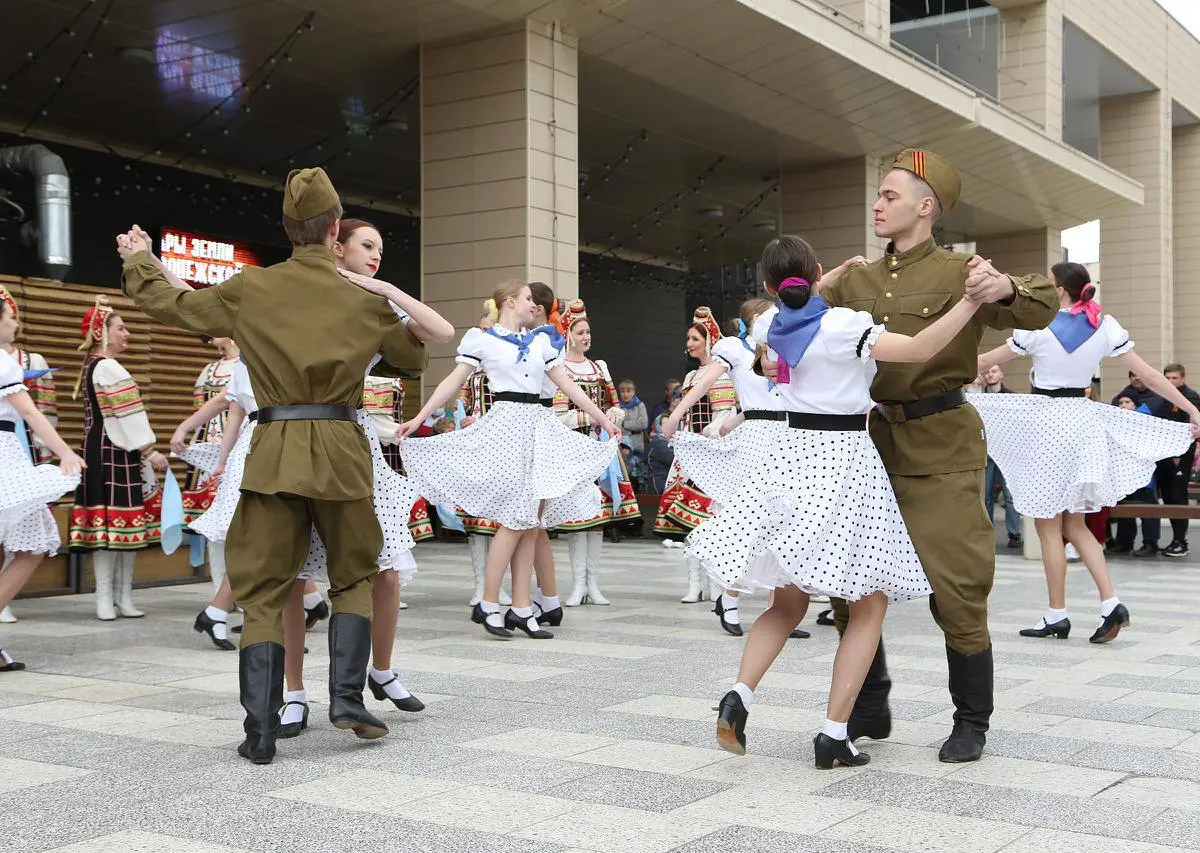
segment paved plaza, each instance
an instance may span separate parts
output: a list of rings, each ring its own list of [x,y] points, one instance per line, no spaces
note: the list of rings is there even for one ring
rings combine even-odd
[[[1132,625],[1112,646],[1089,646],[1096,595],[1081,566],[1069,574],[1075,631],[1069,641],[1019,639],[1016,631],[1034,622],[1044,604],[1040,565],[1002,552],[990,616],[996,651],[996,711],[984,761],[970,765],[940,765],[935,754],[951,723],[943,645],[923,602],[897,605],[887,623],[896,723],[891,741],[862,743],[873,759],[867,768],[820,771],[813,768],[811,739],[821,723],[836,634],[805,619],[813,639],[790,642],[761,688],[748,725],[748,756],[738,759],[715,748],[713,705],[732,683],[743,642],[721,632],[707,605],[679,605],[684,575],[681,553],[641,539],[606,546],[603,588],[614,604],[573,610],[553,641],[492,641],[466,620],[470,578],[465,545],[420,545],[420,573],[406,591],[395,667],[428,709],[409,716],[367,700],[393,726],[389,738],[367,744],[331,727],[326,715],[324,622],[309,636],[308,687],[315,700],[310,730],[281,746],[272,766],[252,767],[233,752],[241,736],[235,653],[218,651],[190,627],[209,587],[193,585],[144,590],[136,599],[148,618],[105,625],[93,620],[91,596],[17,601],[18,624],[2,626],[5,643],[31,669],[0,676],[0,850],[75,853],[236,853],[240,851],[555,851],[848,853],[855,851],[1055,853],[1148,852],[1200,848],[1200,562],[1115,562],[1116,587],[1132,611]],[[564,542],[555,544],[562,584],[569,579]],[[766,603],[758,597],[742,606],[747,625]]]

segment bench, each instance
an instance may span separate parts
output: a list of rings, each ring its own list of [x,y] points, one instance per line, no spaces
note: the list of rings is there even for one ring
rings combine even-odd
[[[1200,505],[1170,505],[1143,503],[1123,503],[1109,508],[1109,518],[1139,518],[1154,517],[1170,519],[1200,519]]]

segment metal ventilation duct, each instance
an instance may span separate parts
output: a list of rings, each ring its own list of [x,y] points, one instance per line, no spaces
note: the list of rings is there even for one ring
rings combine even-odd
[[[39,258],[50,278],[61,280],[71,268],[70,181],[63,159],[40,144],[0,148],[0,175],[9,172],[32,175],[35,179],[37,199],[37,219],[25,236],[32,236],[37,245]]]

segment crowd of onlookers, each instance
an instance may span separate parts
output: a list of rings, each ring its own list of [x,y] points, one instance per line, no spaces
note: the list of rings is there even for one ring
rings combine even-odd
[[[1142,541],[1135,549],[1138,522],[1131,518],[1117,519],[1113,533],[1106,510],[1088,515],[1089,527],[1110,554],[1129,554],[1143,558],[1156,556],[1181,557],[1189,553],[1187,519],[1171,519],[1172,541],[1164,548],[1160,547],[1161,519],[1154,517],[1140,518]],[[1200,479],[1200,473],[1196,469],[1196,443],[1183,456],[1160,460],[1150,483],[1123,499],[1122,503],[1161,503],[1168,505],[1186,505],[1189,501],[1189,484]],[[1148,389],[1131,371],[1128,385],[1112,398],[1111,404],[1169,420],[1187,422],[1188,415]],[[997,497],[1003,497],[1008,545],[1015,548],[1022,545],[1020,516],[1015,509],[1001,473],[989,456],[985,477],[985,504],[990,517],[994,519],[994,509]],[[1004,384],[1004,374],[1000,367],[994,366],[974,381],[972,387],[985,393],[1012,393]],[[1183,365],[1174,362],[1164,368],[1164,375],[1190,400],[1200,407],[1200,395],[1186,384],[1186,371]],[[1094,397],[1096,385],[1086,395]]]

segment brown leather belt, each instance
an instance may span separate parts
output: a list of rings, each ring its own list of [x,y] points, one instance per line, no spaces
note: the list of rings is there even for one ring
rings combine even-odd
[[[304,404],[300,405],[286,405],[262,407],[257,412],[257,422],[261,424],[276,421],[318,420],[337,420],[357,422],[358,418],[357,410],[351,406],[327,404]]]
[[[966,404],[966,394],[962,388],[956,388],[941,394],[907,403],[895,404],[877,404],[875,408],[879,415],[889,422],[895,424],[918,419]]]

